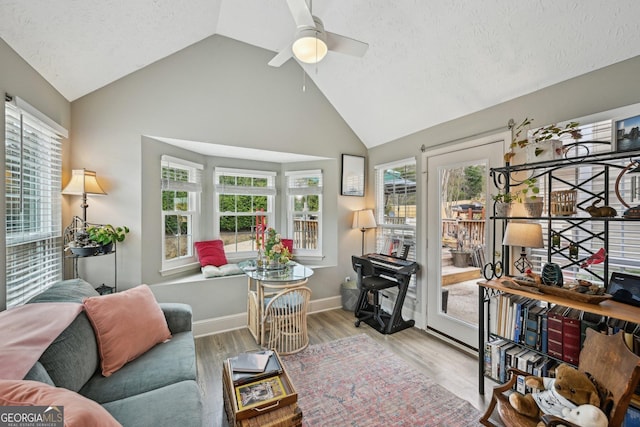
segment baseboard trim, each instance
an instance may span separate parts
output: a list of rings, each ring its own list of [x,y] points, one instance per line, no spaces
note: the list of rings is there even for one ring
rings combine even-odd
[[[247,312],[232,315],[206,319],[193,322],[193,333],[196,338],[244,328],[247,328]],[[341,307],[341,296],[335,296],[327,298],[312,300],[309,306],[309,313],[313,313],[331,310]]]

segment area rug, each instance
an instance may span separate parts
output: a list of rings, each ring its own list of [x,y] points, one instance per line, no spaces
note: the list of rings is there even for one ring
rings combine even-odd
[[[367,335],[363,334],[322,344],[313,345],[299,353],[283,357],[284,363],[298,393],[298,403],[303,413],[303,426],[412,426],[477,426],[481,413],[468,402],[459,398],[408,364],[401,358],[377,343]]]

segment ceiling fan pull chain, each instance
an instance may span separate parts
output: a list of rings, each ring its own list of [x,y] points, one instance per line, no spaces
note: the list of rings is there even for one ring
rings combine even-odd
[[[303,82],[302,91],[305,92],[306,92],[306,74],[304,70],[305,69],[302,69],[303,77]]]

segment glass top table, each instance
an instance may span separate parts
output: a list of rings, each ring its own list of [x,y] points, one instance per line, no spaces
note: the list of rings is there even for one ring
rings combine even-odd
[[[254,265],[250,264],[242,267],[243,272],[252,279],[261,282],[278,283],[276,282],[289,283],[302,281],[311,277],[314,273],[312,269],[303,265],[294,262],[290,262],[282,268],[276,269],[268,269],[258,268]]]
[[[244,265],[241,265],[241,268],[248,278],[248,293],[247,326],[256,341],[260,345],[264,345],[265,339],[264,309],[265,305],[265,298],[287,289],[305,285],[314,273],[312,269],[303,265],[290,261],[287,265],[282,268],[274,269],[267,269],[257,268],[254,262],[248,262]]]

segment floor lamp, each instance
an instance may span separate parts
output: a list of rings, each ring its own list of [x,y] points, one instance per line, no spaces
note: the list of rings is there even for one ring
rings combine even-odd
[[[69,195],[82,195],[82,202],[81,207],[83,210],[83,222],[85,225],[87,220],[86,211],[88,206],[87,201],[87,194],[98,195],[106,195],[107,193],[102,189],[97,180],[96,176],[96,172],[83,169],[72,170],[72,176],[70,181],[62,191],[62,194]]]
[[[366,229],[374,228],[377,226],[375,220],[373,212],[371,209],[362,209],[354,212],[352,227],[353,229],[359,228],[362,233],[362,248],[361,250],[363,256],[364,254],[364,245],[365,233]]]

